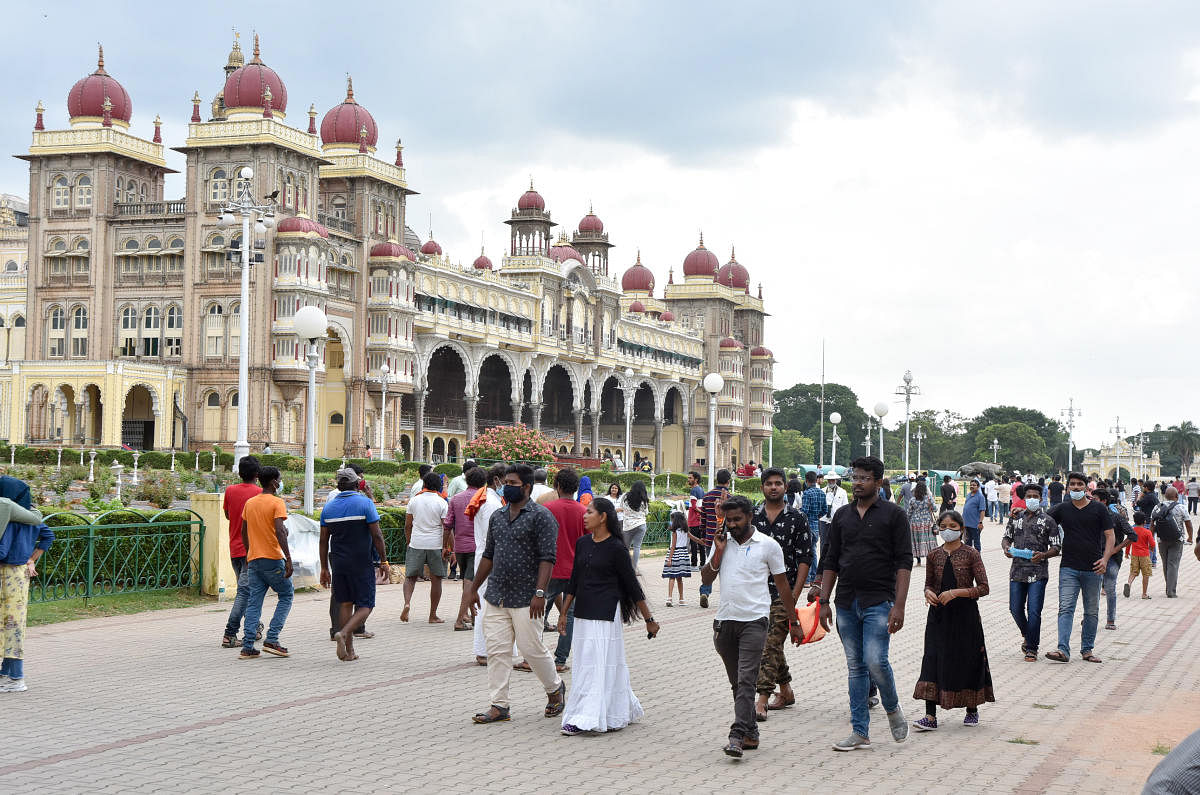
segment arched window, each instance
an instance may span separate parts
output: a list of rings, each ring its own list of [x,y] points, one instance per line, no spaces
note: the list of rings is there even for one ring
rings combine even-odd
[[[213,202],[223,202],[227,200],[229,195],[229,186],[228,177],[226,171],[220,167],[211,171],[210,178],[209,199]]]
[[[180,237],[174,237],[168,241],[167,247],[170,249],[180,249],[180,250],[184,248],[184,240]]]
[[[223,308],[220,304],[214,303],[209,306],[207,314],[212,315],[223,315]]]
[[[140,249],[140,245],[136,239],[131,238],[125,242],[124,247],[125,251],[137,251]]]
[[[67,250],[66,241],[62,238],[52,238],[48,245],[48,249],[55,252],[62,252]]]
[[[90,247],[89,241],[85,238],[76,238],[73,244],[72,250],[79,251],[88,251]]]
[[[225,245],[225,241],[224,236],[218,233],[212,235],[209,239],[207,246],[209,248],[223,248]]]
[[[60,331],[65,329],[65,314],[61,306],[56,306],[51,308],[49,315],[49,325],[50,329]]]
[[[138,192],[138,186],[137,182],[133,180],[129,180],[126,187],[126,203],[132,203],[137,200]]]
[[[156,236],[151,236],[146,243],[146,249],[162,249],[161,239]]]
[[[295,188],[293,178],[291,174],[287,174],[285,178],[285,207],[295,208]]]
[[[144,203],[147,199],[147,183],[143,183],[140,185],[139,196],[139,200]]]
[[[159,329],[161,325],[161,313],[159,309],[153,305],[145,309],[143,327],[146,329]]]
[[[76,185],[75,206],[78,208],[89,208],[92,204],[92,181],[88,175],[82,175],[77,180]]]
[[[69,182],[65,176],[58,176],[53,183],[52,205],[54,209],[68,209],[70,206],[70,195],[71,191]]]
[[[80,306],[75,308],[72,314],[73,321],[72,326],[74,331],[86,331],[88,328],[88,313],[85,307]]]
[[[208,396],[206,400],[206,405],[211,408],[220,408],[220,400],[219,395],[215,392],[211,392]]]
[[[26,321],[24,317],[20,315],[16,315],[13,321],[13,327],[18,328],[24,328],[26,325]]]
[[[330,425],[343,425],[344,421],[343,414],[334,412],[330,417]]]
[[[13,260],[9,260],[5,266],[5,272],[15,272],[18,270],[18,266],[17,262]]]
[[[297,210],[307,213],[309,212],[308,201],[308,183],[306,178],[300,178],[299,182]]]
[[[236,408],[238,405],[238,394],[235,390],[234,392],[230,393],[229,403],[230,407]]]
[[[88,313],[85,307],[80,306],[75,308],[72,313],[71,353],[72,357],[86,357],[88,353]]]
[[[121,196],[123,190],[124,182],[122,177],[117,177],[115,181],[115,193],[116,201],[120,201]]]
[[[122,312],[122,319],[121,326],[122,330],[136,330],[137,326],[137,312],[135,308],[131,307],[125,307]]]
[[[235,170],[234,191],[234,197],[236,198],[241,196],[244,191],[249,190],[250,184],[249,186],[250,181],[241,176],[241,167],[237,167]]]

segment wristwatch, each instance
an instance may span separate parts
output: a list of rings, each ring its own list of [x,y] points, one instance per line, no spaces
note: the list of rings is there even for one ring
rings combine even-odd
[[[546,594],[543,589],[536,589],[534,596],[540,598],[545,598]]]

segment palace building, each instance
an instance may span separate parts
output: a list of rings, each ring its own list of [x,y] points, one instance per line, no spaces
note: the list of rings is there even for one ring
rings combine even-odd
[[[663,470],[679,471],[714,455],[721,466],[759,459],[771,428],[773,355],[763,344],[764,307],[760,291],[751,295],[750,272],[733,257],[723,266],[703,242],[682,258],[681,281],[671,271],[663,288],[637,254],[620,276],[609,269],[614,246],[600,217],[590,210],[569,233],[552,218],[545,199],[530,185],[505,220],[512,242],[495,264],[482,250],[469,267],[457,265],[434,238],[420,240],[405,222],[410,196],[399,140],[385,159],[379,150],[380,130],[348,80],[346,95],[319,118],[316,106],[296,112],[283,79],[264,62],[257,35],[248,60],[235,40],[210,104],[196,92],[185,140],[174,149],[186,156],[184,197],[165,197],[166,162],[161,121],[134,123],[132,95],[107,71],[102,50],[95,69],[69,89],[69,127],[56,129],[38,102],[29,162],[28,212],[0,211],[0,233],[20,234],[22,247],[1,257],[0,314],[11,350],[0,366],[0,436],[26,443],[185,450],[233,446],[239,401],[247,400],[251,450],[302,452],[308,370],[291,322],[298,308],[316,304],[329,318],[328,336],[319,344],[317,450],[323,456],[361,455],[368,446],[405,459],[458,460],[464,443],[489,426],[524,422],[551,436],[560,455],[593,458],[624,451],[628,426],[631,447]],[[251,242],[249,338],[240,340],[241,225],[220,226],[220,210],[245,187],[258,203],[274,202],[276,224]],[[713,370],[726,379],[717,403],[717,440],[708,439],[708,397],[699,384]],[[238,359],[249,357],[250,394],[237,394]]]

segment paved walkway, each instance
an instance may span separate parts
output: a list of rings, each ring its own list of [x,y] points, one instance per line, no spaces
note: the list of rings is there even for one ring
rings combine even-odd
[[[52,625],[29,631],[28,693],[2,695],[0,792],[216,792],[264,788],[279,792],[415,790],[518,792],[551,787],[592,792],[671,791],[832,791],[1023,792],[1136,792],[1158,760],[1155,744],[1174,745],[1200,725],[1200,562],[1185,556],[1178,600],[1165,600],[1157,570],[1152,601],[1119,598],[1118,631],[1101,633],[1096,647],[1104,665],[1024,663],[1007,606],[1007,562],[998,550],[999,529],[987,527],[985,556],[994,592],[981,602],[998,704],[982,707],[980,728],[965,729],[956,710],[938,733],[892,743],[881,711],[872,711],[875,751],[839,754],[828,746],[848,732],[845,661],[835,633],[815,646],[789,649],[800,702],[762,725],[762,748],[736,763],[719,754],[732,714],[730,692],[711,642],[712,609],[702,611],[694,599],[698,577],[689,580],[689,606],[666,609],[660,558],[643,558],[642,571],[663,632],[648,642],[639,623],[628,629],[627,644],[634,685],[647,713],[642,722],[618,734],[575,738],[559,736],[557,721],[540,717],[545,698],[532,674],[514,674],[512,723],[477,727],[468,718],[487,706],[485,670],[472,664],[470,633],[453,633],[450,625],[400,624],[401,586],[383,587],[371,627],[379,636],[359,643],[360,661],[340,664],[327,638],[327,594],[299,594],[282,639],[294,656],[238,662],[237,651],[218,648],[226,607],[211,606]],[[906,627],[893,640],[891,657],[906,712],[919,718],[921,705],[910,697],[919,668],[926,611],[917,582],[910,593]],[[1057,599],[1054,573],[1043,617],[1043,647],[1053,648]],[[441,616],[450,620],[461,591],[449,583]],[[413,616],[426,612],[428,585],[419,586]]]

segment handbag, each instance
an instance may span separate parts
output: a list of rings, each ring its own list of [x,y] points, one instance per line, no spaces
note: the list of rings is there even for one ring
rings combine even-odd
[[[827,633],[820,621],[820,604],[815,600],[802,607],[797,607],[795,611],[796,615],[795,620],[801,631],[801,644],[808,644],[817,642],[824,638]]]

